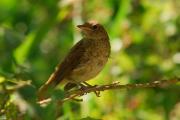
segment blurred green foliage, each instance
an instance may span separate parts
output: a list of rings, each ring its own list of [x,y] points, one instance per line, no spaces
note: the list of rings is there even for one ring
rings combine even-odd
[[[180,77],[180,1],[178,0],[35,0],[0,0],[0,119],[28,119],[26,120],[34,119],[51,120],[55,119],[66,120],[75,120],[79,119],[86,120],[93,120],[97,119],[110,120],[180,120],[180,87],[174,85],[170,87],[164,88],[145,89],[106,91],[101,93],[101,97],[97,98],[93,93],[83,96],[83,102],[67,102],[63,104],[62,108],[56,108],[55,102],[52,102],[45,107],[39,106],[36,102],[36,92],[39,86],[43,84],[54,70],[55,66],[61,61],[75,42],[81,39],[80,33],[76,27],[76,25],[91,19],[97,20],[104,25],[108,32],[112,48],[111,56],[108,63],[105,68],[95,79],[90,81],[91,84],[107,84],[115,81],[119,81],[123,84],[132,83],[141,83],[164,79],[169,79],[173,77]],[[60,90],[54,93],[54,100],[63,96],[62,90]],[[20,87],[19,86],[31,80],[31,85]]]

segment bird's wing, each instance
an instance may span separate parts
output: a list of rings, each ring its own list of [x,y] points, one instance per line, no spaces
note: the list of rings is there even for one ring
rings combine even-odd
[[[85,40],[83,39],[81,40],[73,47],[65,58],[56,68],[55,72],[50,76],[48,80],[45,84],[41,86],[38,92],[38,94],[39,100],[44,99],[45,95],[46,96],[48,88],[52,88],[59,84],[73,69],[74,68],[78,65],[81,58],[82,57],[85,50],[86,45],[84,45]]]
[[[82,40],[78,42],[70,51],[61,64],[58,65],[55,71],[51,76],[47,82],[49,84],[54,84],[56,85],[60,83],[64,78],[65,77],[70,73],[73,69],[74,68],[78,65],[81,57],[82,57],[85,50],[84,42],[86,41]]]

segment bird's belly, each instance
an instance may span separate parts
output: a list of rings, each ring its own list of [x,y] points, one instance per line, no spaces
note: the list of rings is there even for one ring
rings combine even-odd
[[[102,70],[108,59],[109,58],[105,57],[99,56],[100,57],[96,57],[92,58],[83,64],[79,65],[76,69],[73,70],[69,77],[69,78],[75,82],[81,82],[86,81],[93,78]]]

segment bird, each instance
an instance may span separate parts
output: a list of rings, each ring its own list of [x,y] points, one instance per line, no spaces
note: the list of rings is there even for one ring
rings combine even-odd
[[[54,71],[46,82],[39,88],[38,93],[38,99],[41,100],[47,98],[48,88],[53,88],[60,84],[67,84],[67,86],[73,84],[80,84],[82,83],[89,84],[85,82],[95,77],[101,72],[108,60],[109,59],[111,46],[110,45],[109,38],[108,34],[103,26],[96,21],[89,21],[77,26],[81,31],[83,36],[83,38],[72,47],[69,52],[66,56],[63,61],[58,64]]]

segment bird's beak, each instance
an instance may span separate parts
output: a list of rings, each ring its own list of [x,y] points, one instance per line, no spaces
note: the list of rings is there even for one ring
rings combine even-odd
[[[77,27],[81,29],[83,31],[88,31],[92,29],[86,24],[82,24],[84,25],[77,25]]]

